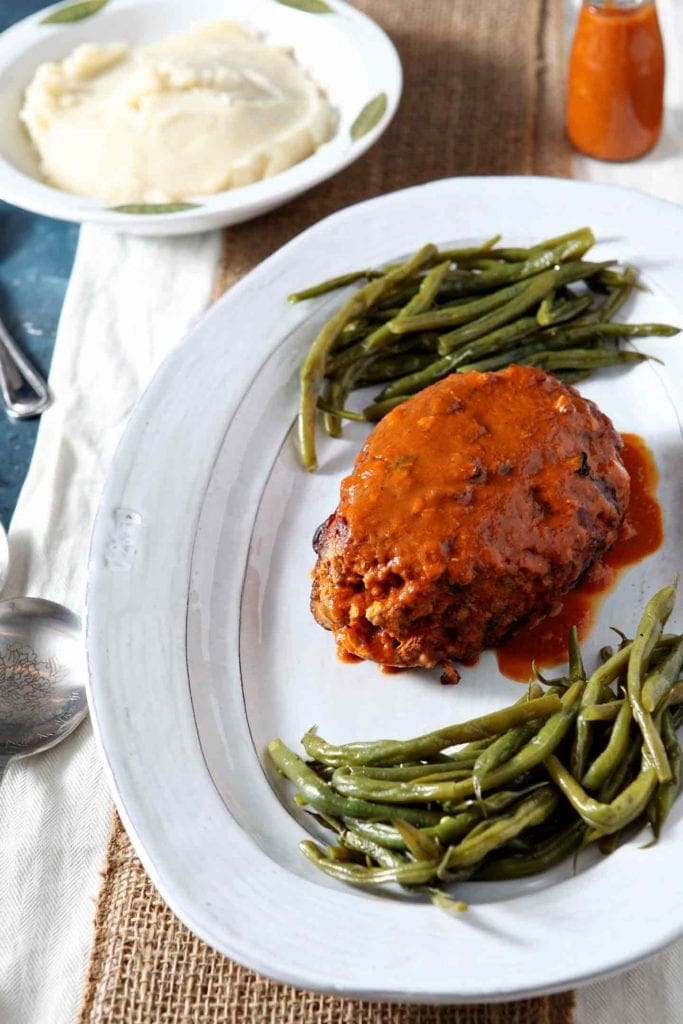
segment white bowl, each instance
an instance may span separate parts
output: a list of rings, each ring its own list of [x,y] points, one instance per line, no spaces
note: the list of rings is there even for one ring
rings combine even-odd
[[[392,42],[372,20],[341,0],[219,0],[109,0],[97,11],[77,21],[46,23],[45,18],[73,5],[67,0],[19,22],[0,35],[0,198],[17,206],[58,219],[101,225],[132,234],[172,235],[207,230],[248,220],[280,205],[336,173],[362,155],[377,140],[389,123],[400,100],[402,77],[400,61]],[[293,47],[296,58],[326,92],[339,117],[336,135],[308,158],[269,179],[221,193],[193,198],[196,207],[178,212],[122,213],[106,207],[100,202],[63,191],[41,182],[36,155],[18,116],[26,87],[40,62],[63,58],[79,43],[123,41],[135,44],[153,41],[184,30],[191,25],[229,18],[256,31],[267,41]],[[359,132],[358,117],[374,99],[375,117],[364,117],[366,131]],[[320,5],[329,8],[324,14],[312,11]]]

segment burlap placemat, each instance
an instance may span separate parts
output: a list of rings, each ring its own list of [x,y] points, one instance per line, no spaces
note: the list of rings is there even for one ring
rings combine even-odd
[[[381,23],[399,48],[405,76],[404,97],[395,120],[378,145],[353,166],[296,201],[271,214],[225,232],[223,258],[216,289],[217,295],[282,243],[330,212],[371,196],[445,176],[472,174],[570,174],[570,161],[562,130],[562,72],[563,0],[356,0],[356,5]],[[217,954],[188,931],[170,911],[151,884],[134,853],[119,820],[115,816],[96,913],[94,940],[79,1024],[353,1024],[572,1024],[573,994],[478,1007],[433,1007],[366,1003],[323,996],[276,984]]]

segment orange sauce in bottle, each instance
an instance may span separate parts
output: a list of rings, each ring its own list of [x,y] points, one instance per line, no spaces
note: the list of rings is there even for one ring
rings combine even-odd
[[[613,586],[622,570],[657,550],[663,539],[662,513],[656,494],[658,476],[654,460],[643,440],[635,434],[622,434],[623,445],[622,458],[631,479],[631,490],[628,508],[615,545],[597,560],[578,585],[562,598],[557,613],[543,619],[533,626],[523,627],[496,650],[499,669],[508,678],[526,682],[532,678],[532,661],[539,668],[550,667],[567,661],[567,635],[571,626],[576,624],[580,639],[584,639],[594,624],[601,597]]]
[[[630,160],[642,155],[654,146],[660,136],[663,114],[664,50],[654,0],[584,0],[578,19],[570,58],[567,106],[567,129],[570,140],[578,150],[603,160]]]

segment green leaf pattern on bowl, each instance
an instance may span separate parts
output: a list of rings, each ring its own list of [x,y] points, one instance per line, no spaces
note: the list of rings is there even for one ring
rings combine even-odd
[[[334,13],[334,9],[324,0],[277,0],[277,2],[289,7],[309,13],[321,14],[328,13]]]
[[[118,205],[108,208],[113,212],[132,215],[156,215],[176,213],[198,208],[200,204],[188,202],[170,202],[168,203],[135,203]]]
[[[351,126],[350,133],[352,140],[356,141],[373,129],[379,123],[386,112],[388,104],[386,93],[381,92],[368,102],[363,108]]]
[[[58,9],[42,19],[41,24],[64,24],[76,22],[84,19],[93,15],[103,8],[108,2],[108,0],[81,0],[81,1]]]

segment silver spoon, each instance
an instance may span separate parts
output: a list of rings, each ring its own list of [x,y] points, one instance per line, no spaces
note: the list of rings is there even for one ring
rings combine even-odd
[[[8,415],[15,419],[35,417],[41,413],[50,405],[51,399],[46,382],[23,353],[0,320],[0,394]]]
[[[0,602],[0,782],[8,765],[13,759],[41,752],[58,743],[71,733],[88,712],[85,690],[86,664],[80,621],[76,615],[63,606],[47,600],[24,597]]]

